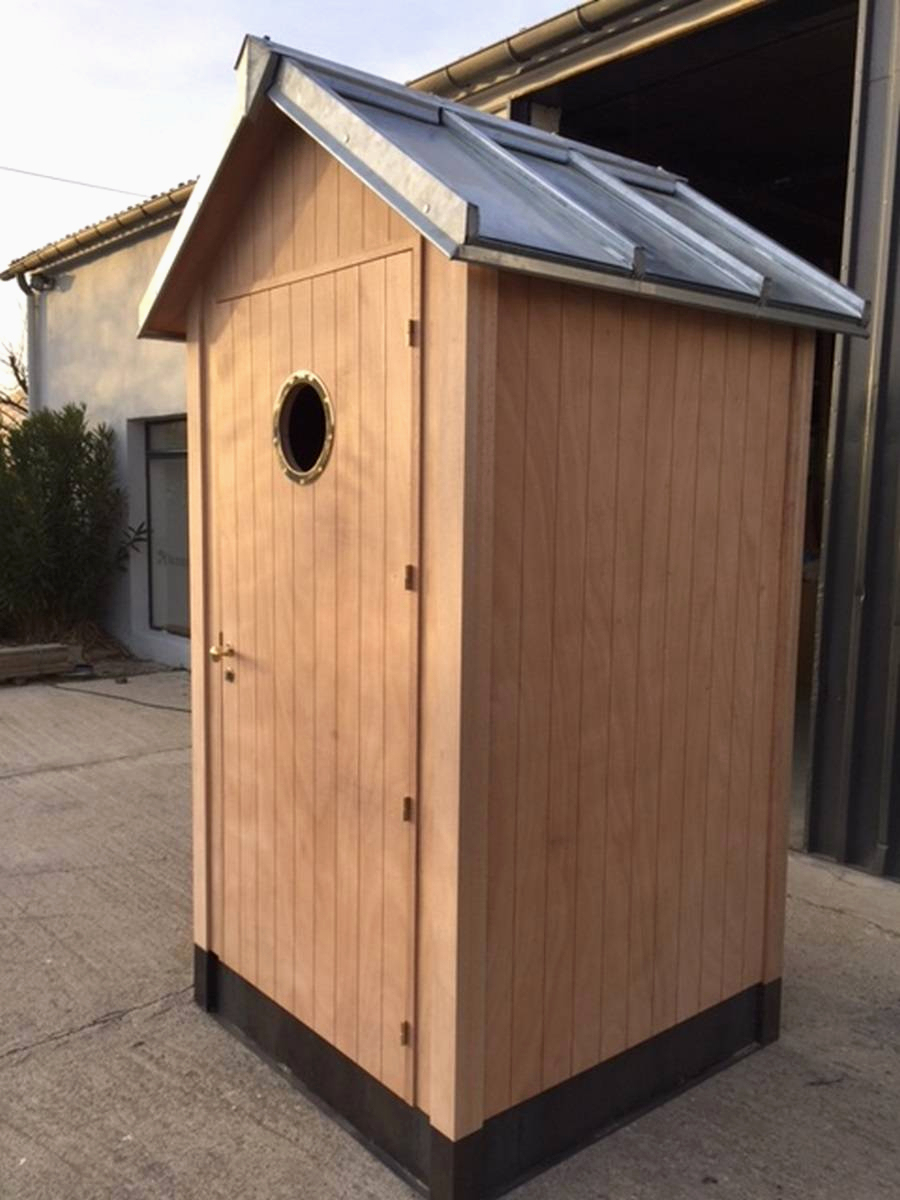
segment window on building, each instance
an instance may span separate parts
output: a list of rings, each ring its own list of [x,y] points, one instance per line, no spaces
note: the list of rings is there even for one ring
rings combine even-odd
[[[152,628],[184,636],[189,636],[189,601],[186,419],[148,421],[146,428],[146,446],[150,623]]]

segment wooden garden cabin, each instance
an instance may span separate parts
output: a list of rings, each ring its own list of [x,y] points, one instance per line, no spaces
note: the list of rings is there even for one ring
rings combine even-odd
[[[239,59],[240,103],[219,163],[196,189],[142,305],[141,335],[188,342],[194,722],[194,854],[197,999],[277,1059],[440,1200],[488,1195],[748,1046],[777,1036],[781,967],[792,700],[813,328],[862,332],[863,301],[704,199],[676,176],[249,37]]]

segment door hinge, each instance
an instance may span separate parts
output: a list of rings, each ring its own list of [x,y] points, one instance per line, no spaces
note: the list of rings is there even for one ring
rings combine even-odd
[[[411,318],[407,322],[406,336],[407,346],[414,347],[418,345],[418,321]]]
[[[402,818],[404,822],[412,822],[414,819],[414,804],[412,796],[404,796],[402,808]]]
[[[417,576],[416,567],[412,564],[407,564],[405,568],[404,581],[405,590],[410,591],[417,591]]]
[[[411,1023],[405,1020],[401,1022],[400,1029],[400,1044],[403,1046],[407,1046],[411,1045],[412,1037],[412,1030]]]

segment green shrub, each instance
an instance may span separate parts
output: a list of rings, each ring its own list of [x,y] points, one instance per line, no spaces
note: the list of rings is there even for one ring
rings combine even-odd
[[[59,411],[42,411],[31,414],[16,428],[0,432],[0,635],[37,640],[53,640],[97,623],[102,613],[105,588],[123,553],[118,538],[124,509],[124,492],[116,485],[112,430],[104,425],[88,427],[83,406],[69,405]]]

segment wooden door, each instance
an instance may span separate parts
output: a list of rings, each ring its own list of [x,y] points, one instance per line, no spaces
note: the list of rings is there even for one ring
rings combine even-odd
[[[210,312],[208,384],[210,627],[235,654],[209,663],[213,942],[224,962],[404,1098],[412,1100],[412,1059],[415,833],[410,811],[415,799],[418,607],[412,580],[417,559],[419,381],[409,322],[417,316],[417,256],[407,247],[384,257],[363,256],[339,271],[309,271],[289,283],[216,303]],[[273,445],[273,406],[284,378],[303,369],[322,379],[334,408],[334,440],[330,461],[315,482],[304,486],[285,476]]]

